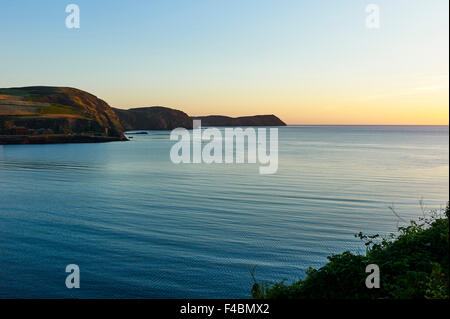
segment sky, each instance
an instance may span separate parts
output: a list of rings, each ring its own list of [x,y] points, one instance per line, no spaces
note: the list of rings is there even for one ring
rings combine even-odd
[[[67,86],[85,90],[103,99],[113,107],[126,108],[159,105],[180,109],[191,115],[205,115],[216,114],[234,116],[261,114],[275,114],[289,124],[300,124],[449,125],[449,0],[313,0],[130,0],[126,1],[74,0],[48,0],[44,1],[0,0],[0,87],[15,87],[36,85]],[[72,2],[80,7],[80,29],[67,29],[65,22],[67,15],[65,8]],[[366,6],[371,3],[379,6],[379,28],[368,28]]]

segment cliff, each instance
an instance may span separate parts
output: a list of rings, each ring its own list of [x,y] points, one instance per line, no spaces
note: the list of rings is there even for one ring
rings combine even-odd
[[[209,116],[205,116],[193,117],[193,119],[200,119],[202,122],[202,126],[286,126],[286,124],[282,121],[275,115],[260,115],[240,117],[234,118],[225,116],[211,115]]]
[[[133,130],[170,130],[180,127],[192,129],[194,119],[202,119],[202,126],[285,126],[286,124],[274,115],[261,115],[233,118],[225,116],[213,116],[191,117],[181,111],[160,106],[136,108],[126,110],[110,107],[106,102],[87,92],[78,89],[65,87],[32,86],[34,87],[8,88],[0,88],[0,144],[11,144],[93,142],[97,142],[117,140],[127,140],[122,132]]]
[[[30,87],[0,89],[0,135],[9,136],[53,136],[60,135],[56,140],[60,143],[63,139],[61,135],[72,136],[69,140],[88,140],[85,136],[107,137],[107,139],[94,139],[95,141],[110,140],[124,140],[123,129],[117,116],[109,105],[104,101],[89,93],[77,89],[65,87],[56,87],[36,86]],[[24,143],[42,140],[40,137],[30,139],[23,139]],[[78,135],[85,137],[79,139],[72,137]],[[53,140],[47,138],[47,143]]]
[[[113,108],[117,115],[123,128],[128,131],[133,130],[171,130],[179,127],[183,127],[188,129],[192,129],[192,120],[187,114],[181,111],[164,107],[155,106],[151,107],[134,108],[126,110],[115,108]]]

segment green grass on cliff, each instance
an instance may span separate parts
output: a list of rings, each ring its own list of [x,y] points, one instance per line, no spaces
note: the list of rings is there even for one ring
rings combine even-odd
[[[19,96],[24,97],[26,97],[30,95],[30,93],[29,92],[25,90],[21,90],[12,88],[0,88],[0,94],[11,95]]]
[[[79,111],[72,107],[68,106],[53,104],[49,106],[40,107],[39,114],[42,115],[53,114],[57,114],[74,115],[83,116],[83,114]]]
[[[417,221],[411,221],[409,226],[398,228],[398,234],[393,234],[384,238],[378,235],[368,236],[361,234],[355,235],[364,241],[367,248],[366,255],[357,255],[347,252],[328,257],[329,262],[319,269],[308,269],[306,278],[288,285],[283,281],[272,285],[255,282],[252,289],[252,298],[313,299],[449,299],[449,208],[448,203],[445,212],[433,211]],[[367,289],[365,282],[368,275],[365,271],[368,264],[375,264],[379,266],[380,272],[380,288]]]
[[[88,134],[93,133],[116,137],[123,137],[123,129],[117,116],[110,106],[104,101],[89,93],[75,88],[62,87],[34,86],[32,87],[14,88],[0,89],[0,133],[6,134],[10,134],[12,127],[25,127],[31,129],[50,129],[57,133],[83,133]]]

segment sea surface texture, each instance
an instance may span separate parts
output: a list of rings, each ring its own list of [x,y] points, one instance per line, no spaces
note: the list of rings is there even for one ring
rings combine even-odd
[[[259,281],[275,282],[286,278],[288,283],[302,278],[308,266],[319,267],[326,263],[326,256],[347,250],[364,253],[364,245],[353,235],[358,232],[387,234],[410,219],[422,216],[421,199],[426,209],[438,209],[445,206],[449,192],[449,126],[432,127],[422,126],[292,126],[279,128],[279,166],[276,175],[259,175],[257,164],[172,164],[169,155],[174,142],[169,139],[169,132],[152,131],[147,135],[135,135],[131,141],[99,144],[23,145],[0,146],[0,297],[81,298],[249,298],[252,284],[250,269],[257,264],[255,275]],[[67,264],[77,264],[80,269],[80,289],[68,289],[65,284]]]

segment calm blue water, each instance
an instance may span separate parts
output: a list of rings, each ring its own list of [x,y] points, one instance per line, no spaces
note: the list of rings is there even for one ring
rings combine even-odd
[[[393,204],[398,214],[405,219],[421,216],[419,201],[422,197],[427,208],[438,208],[446,204],[449,190],[449,127],[354,127],[286,127],[279,130],[279,169],[276,175],[259,175],[256,164],[190,164],[174,165],[169,159],[169,151],[173,143],[166,132],[152,132],[148,135],[136,135],[132,141],[100,144],[0,146],[0,297],[139,297],[156,298],[167,297],[210,298],[249,297],[252,282],[249,267],[257,264],[257,279],[272,282],[286,278],[290,281],[297,280],[309,266],[318,267],[324,264],[328,255],[346,250],[363,253],[365,247],[352,235],[357,232],[384,233],[395,230],[397,219],[387,207]],[[72,263],[78,264],[81,270],[81,288],[68,290],[65,286],[65,266]]]

